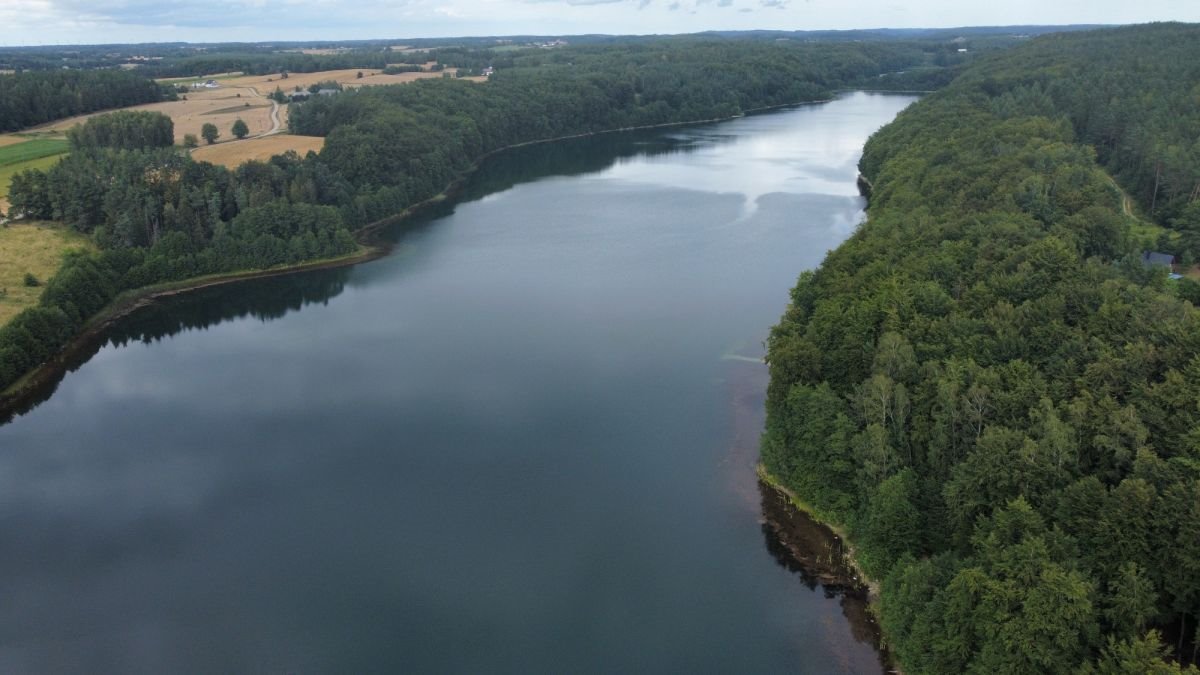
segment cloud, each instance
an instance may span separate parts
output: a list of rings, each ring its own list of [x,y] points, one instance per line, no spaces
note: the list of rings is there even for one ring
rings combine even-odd
[[[521,0],[530,3],[562,3],[571,6],[582,6],[605,5],[627,2],[627,0]],[[639,4],[639,9],[650,3],[647,0],[642,0]]]
[[[677,1],[673,2],[667,7],[669,11],[678,11],[681,7],[681,3]]]
[[[720,7],[727,7],[732,6],[733,0],[717,0],[717,5]]]
[[[340,0],[210,0],[202,3],[191,0],[44,0],[39,3],[53,13],[83,23],[141,26],[215,27],[226,26],[245,26],[267,21],[289,24],[305,23],[344,24],[346,19],[338,19],[337,14],[345,3]],[[388,3],[388,7],[402,7],[409,3],[404,0],[394,3]],[[377,3],[367,0],[365,9],[377,10]],[[17,0],[18,4],[23,4],[29,0]]]
[[[769,8],[774,8],[782,10],[787,8],[790,0],[759,0],[760,7]]]

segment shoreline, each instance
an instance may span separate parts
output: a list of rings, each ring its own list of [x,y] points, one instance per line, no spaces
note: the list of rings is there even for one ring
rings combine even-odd
[[[862,569],[856,557],[856,550],[851,539],[844,529],[822,517],[817,510],[802,499],[788,488],[759,461],[755,470],[760,483],[782,495],[794,509],[805,514],[815,522],[828,529],[844,543],[843,558],[847,566],[854,570],[855,580],[867,593],[869,602],[873,609],[878,606],[880,586],[879,582],[870,578]]]
[[[881,587],[879,582],[865,574],[856,558],[856,549],[852,540],[841,527],[824,518],[811,506],[788,488],[759,461],[754,469],[761,489],[774,493],[787,508],[802,515],[818,527],[828,530],[839,545],[837,563],[851,571],[852,577],[848,579],[837,574],[818,576],[823,585],[843,588],[845,592],[861,594],[866,614],[875,638],[875,646],[886,673],[900,675],[904,672],[888,645],[888,639],[880,620]],[[779,541],[798,562],[804,560],[802,534],[785,523],[774,520],[764,512],[765,525],[770,527]]]
[[[378,240],[379,233],[459,194],[468,181],[489,158],[509,150],[541,144],[619,133],[724,122],[758,113],[792,107],[830,103],[834,97],[814,100],[784,103],[750,109],[731,116],[607,129],[522,142],[501,147],[481,155],[458,177],[444,187],[442,191],[397,213],[366,225],[352,233],[361,248],[359,252],[338,258],[312,261],[264,270],[251,270],[198,277],[130,290],[119,295],[108,305],[86,321],[82,329],[50,359],[35,367],[0,393],[0,425],[33,408],[26,406],[42,392],[68,372],[70,362],[87,349],[114,323],[158,301],[194,291],[259,279],[320,270],[347,267],[376,260],[391,252],[391,245]]]

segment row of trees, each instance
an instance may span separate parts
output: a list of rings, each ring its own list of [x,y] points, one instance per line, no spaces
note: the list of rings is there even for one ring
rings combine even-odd
[[[119,70],[52,70],[0,75],[0,132],[16,131],[55,120],[96,111],[160,101],[170,95],[155,82],[141,75]]]
[[[869,140],[860,168],[873,183],[869,221],[793,289],[788,311],[769,338],[768,423],[761,450],[764,464],[826,517],[850,528],[868,574],[883,580],[881,613],[888,643],[908,672],[1178,672],[1178,662],[1196,662],[1200,593],[1200,316],[1164,272],[1144,268],[1122,204],[1073,113],[1094,92],[1085,84],[1109,69],[1124,88],[1105,92],[1151,111],[1158,101],[1156,81],[1133,81],[1103,55],[1113,49],[1136,61],[1132,71],[1171,70],[1181,51],[1200,58],[1200,28],[1153,26],[1041,39],[968,68],[950,87],[917,103]],[[1092,50],[1095,71],[1076,72],[1045,56],[1064,47]],[[1200,71],[1175,85],[1189,92],[1200,86]]]

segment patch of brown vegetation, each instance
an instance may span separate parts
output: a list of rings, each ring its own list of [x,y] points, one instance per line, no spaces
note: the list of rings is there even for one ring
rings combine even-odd
[[[17,144],[29,140],[28,138],[11,134],[0,135],[0,147]]]
[[[233,168],[247,161],[268,159],[272,156],[293,150],[303,157],[308,151],[320,151],[324,143],[324,137],[303,136],[286,134],[277,134],[268,136],[201,147],[191,153],[194,159]]]

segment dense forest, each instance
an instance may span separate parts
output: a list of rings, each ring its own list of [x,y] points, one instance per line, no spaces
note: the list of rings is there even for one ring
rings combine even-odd
[[[801,275],[786,313],[769,338],[768,424],[761,455],[767,468],[825,519],[848,526],[865,572],[882,581],[881,618],[890,647],[907,673],[1169,673],[1197,662],[1200,613],[1200,318],[1181,283],[1140,262],[1141,245],[1116,189],[1103,169],[1108,166],[1153,214],[1190,213],[1196,197],[1180,186],[1197,183],[1195,93],[1200,90],[1200,28],[1158,25],[1043,38],[972,65],[948,87],[912,106],[870,140],[860,166],[871,184],[869,220],[815,271]]]
[[[1002,116],[1033,113],[1069,118],[1078,141],[1096,149],[1098,159],[1156,222],[1177,229],[1183,236],[1163,241],[1161,247],[1191,260],[1200,259],[1200,109],[1200,50],[1195,43],[1196,31],[1190,26],[1165,24],[1154,27],[1157,42],[1149,49],[1143,31],[1102,31],[1058,35],[1037,41],[1003,59],[988,61],[966,74],[965,81],[994,99],[995,112]]]
[[[171,94],[145,76],[118,70],[53,70],[0,75],[0,132],[16,131],[59,119],[97,111],[160,101]]]
[[[289,124],[293,132],[328,137],[321,155],[280,155],[267,162],[249,162],[232,171],[192,159],[162,141],[170,136],[170,121],[158,114],[122,112],[96,117],[71,135],[71,153],[49,170],[17,173],[10,190],[11,215],[59,221],[92,237],[101,253],[72,257],[47,286],[39,307],[28,310],[0,329],[0,390],[58,351],[86,320],[125,290],[202,275],[273,267],[346,254],[356,248],[351,232],[438,195],[488,153],[510,145],[619,128],[728,117],[754,109],[829,97],[832,89],[880,74],[931,63],[933,46],[905,43],[802,45],[667,40],[634,47],[594,47],[548,50],[522,57],[486,84],[444,79],[425,80],[405,85],[363,88],[290,106]]]

